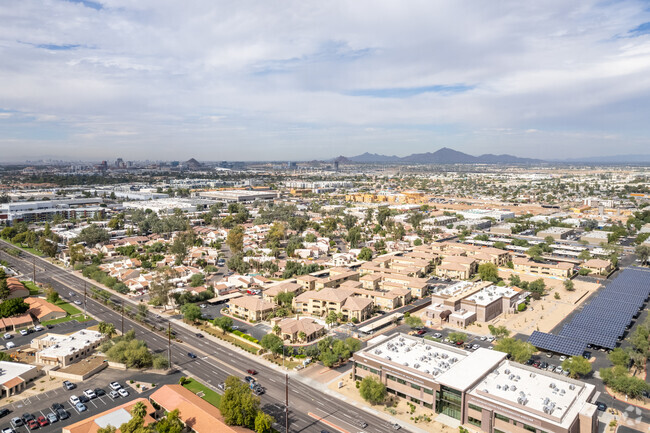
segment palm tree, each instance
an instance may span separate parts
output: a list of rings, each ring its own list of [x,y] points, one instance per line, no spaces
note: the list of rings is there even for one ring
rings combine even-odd
[[[115,326],[113,323],[101,322],[98,325],[98,329],[101,334],[105,335],[110,339],[116,332]]]
[[[272,330],[274,334],[279,335],[281,331],[281,330],[280,326],[276,323],[273,327]]]
[[[143,402],[139,402],[135,404],[131,410],[131,414],[133,417],[140,418],[144,418],[147,414],[147,408]]]
[[[300,341],[305,341],[307,336],[306,337],[306,333],[304,331],[300,331],[298,334],[298,337]]]

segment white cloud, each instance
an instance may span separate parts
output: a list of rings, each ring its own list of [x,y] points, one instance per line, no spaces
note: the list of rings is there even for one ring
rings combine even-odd
[[[446,145],[475,154],[508,152],[524,156],[570,157],[590,153],[640,153],[648,144],[650,109],[650,35],[630,36],[629,31],[650,20],[647,4],[634,0],[614,2],[522,2],[478,3],[465,1],[415,1],[406,6],[398,1],[272,2],[196,1],[189,4],[170,0],[106,1],[100,11],[68,1],[11,0],[0,3],[0,56],[11,61],[0,63],[0,132],[10,141],[24,136],[23,130],[39,128],[30,118],[52,127],[22,144],[26,155],[53,147],[65,152],[76,145],[86,157],[108,158],[107,152],[127,152],[132,159],[153,156],[180,158],[190,155],[205,159],[312,158],[365,152],[406,153],[428,151]],[[350,95],[350,91],[460,85],[471,86],[464,92],[422,93],[406,98],[378,98]]]

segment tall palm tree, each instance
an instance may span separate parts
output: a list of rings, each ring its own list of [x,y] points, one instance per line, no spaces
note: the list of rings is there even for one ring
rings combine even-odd
[[[143,402],[139,402],[135,404],[131,410],[131,415],[134,417],[140,418],[144,418],[147,414],[147,408]]]

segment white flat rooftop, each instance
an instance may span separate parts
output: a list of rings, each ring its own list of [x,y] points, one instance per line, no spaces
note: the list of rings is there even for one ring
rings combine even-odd
[[[470,393],[483,397],[495,399],[502,402],[506,402],[514,408],[518,408],[527,412],[534,411],[541,415],[560,423],[569,410],[581,410],[587,398],[586,387],[594,387],[582,382],[572,380],[558,374],[525,368],[509,361],[506,361],[484,378]]]
[[[453,366],[467,356],[465,351],[457,350],[451,350],[440,344],[417,338],[405,336],[399,334],[394,337],[371,349],[367,353],[391,362],[399,366],[407,367],[418,371],[424,374],[433,377],[437,377],[447,371]]]
[[[483,289],[465,299],[469,301],[473,301],[478,305],[488,305],[498,299],[504,297],[509,298],[516,295],[518,293],[510,287],[500,286],[493,285]]]
[[[433,295],[451,296],[454,296],[472,287],[474,283],[467,281],[463,281],[447,286],[437,287],[431,291]]]
[[[81,330],[69,335],[49,334],[43,337],[40,341],[49,343],[50,345],[40,351],[41,356],[52,358],[56,358],[72,354],[83,348],[93,344],[103,339],[102,334],[97,331],[87,330]]]
[[[438,383],[464,392],[505,359],[506,354],[495,350],[491,350],[483,348],[480,348],[470,354],[436,379]]]
[[[37,368],[36,366],[17,362],[0,361],[0,384],[3,384],[29,371]]]

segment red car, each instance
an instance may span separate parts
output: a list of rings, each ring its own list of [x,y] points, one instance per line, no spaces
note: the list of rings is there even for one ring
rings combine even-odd
[[[422,335],[426,333],[426,330],[422,329],[417,331],[417,335]]]
[[[457,341],[455,344],[455,345],[460,346],[462,346],[464,343],[464,341]]]
[[[257,373],[257,371],[253,369],[249,369],[248,368],[247,373],[251,375],[256,375]]]
[[[32,420],[28,421],[27,425],[31,430],[40,428],[39,427],[39,425],[36,420]]]
[[[45,427],[45,426],[49,425],[49,421],[43,416],[39,416],[36,420],[41,427]]]

